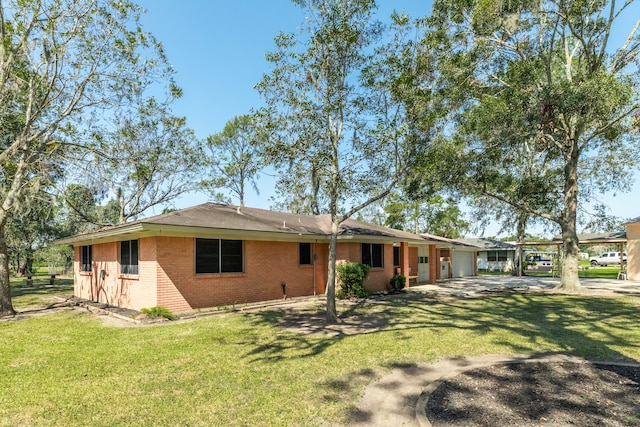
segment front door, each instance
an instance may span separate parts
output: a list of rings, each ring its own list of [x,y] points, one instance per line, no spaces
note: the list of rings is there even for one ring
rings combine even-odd
[[[428,283],[430,279],[429,272],[429,246],[418,246],[418,283]]]
[[[441,270],[440,279],[449,279],[449,261],[441,261]]]

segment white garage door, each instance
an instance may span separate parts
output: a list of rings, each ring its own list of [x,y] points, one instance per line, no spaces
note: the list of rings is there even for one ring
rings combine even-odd
[[[469,252],[457,251],[454,250],[453,255],[453,264],[452,269],[454,278],[459,277],[474,276],[474,259],[473,252]]]

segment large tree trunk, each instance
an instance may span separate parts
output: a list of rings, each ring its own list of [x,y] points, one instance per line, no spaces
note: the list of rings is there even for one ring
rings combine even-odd
[[[521,210],[518,214],[517,225],[517,243],[521,243],[524,242],[526,234],[526,226],[528,221],[529,215]],[[514,276],[521,276],[522,274],[521,264],[522,256],[522,245],[516,245],[515,259],[514,264],[514,268],[512,274]]]
[[[339,322],[337,315],[335,295],[336,277],[336,255],[337,241],[339,226],[337,215],[333,214],[331,216],[332,221],[331,226],[331,235],[329,248],[328,269],[326,292],[327,305],[326,318],[327,324],[335,324]]]
[[[33,250],[29,248],[26,253],[26,257],[25,261],[23,265],[23,271],[27,274],[32,274],[33,272]]]
[[[12,305],[11,295],[10,276],[8,261],[8,253],[5,236],[5,229],[6,221],[0,221],[0,317],[15,315],[16,313]]]
[[[562,269],[561,280],[557,288],[564,291],[571,292],[578,292],[581,288],[578,273],[579,249],[579,240],[577,234],[578,180],[577,170],[579,153],[575,148],[565,161],[564,176],[564,204],[560,223],[562,234],[564,260]]]

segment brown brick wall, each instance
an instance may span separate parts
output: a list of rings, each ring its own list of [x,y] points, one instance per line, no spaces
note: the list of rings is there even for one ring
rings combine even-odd
[[[435,245],[429,245],[429,280],[431,284],[435,284],[440,278],[440,256],[439,251]]]
[[[75,294],[83,298],[135,309],[157,306],[163,306],[175,312],[193,309],[272,300],[283,298],[281,282],[286,283],[286,297],[314,295],[314,271],[315,273],[315,294],[325,294],[328,265],[328,244],[312,244],[312,250],[316,257],[316,265],[299,265],[299,244],[295,242],[244,241],[244,272],[229,274],[195,274],[195,238],[152,237],[139,239],[139,275],[123,276],[119,274],[119,242],[93,245],[93,271],[89,274],[80,273],[80,247],[75,247]],[[370,292],[389,289],[389,280],[393,274],[393,245],[384,245],[384,268],[371,269],[365,285]],[[338,261],[361,262],[361,243],[338,243],[337,255]],[[412,253],[412,267],[417,271],[417,249]],[[102,268],[105,272],[104,280],[99,278]]]
[[[157,305],[155,271],[155,248],[149,244],[151,239],[139,239],[139,276],[124,276],[120,274],[119,253],[119,242],[115,242],[93,245],[92,252],[92,271],[88,273],[81,272],[81,247],[74,247],[74,294],[79,297],[118,306],[137,309],[145,307],[151,307]]]
[[[284,298],[281,283],[285,282],[287,297],[313,295],[313,265],[299,265],[299,245],[294,242],[276,242],[244,241],[244,272],[224,274],[195,274],[195,240],[191,238],[157,238],[158,242],[158,271],[159,305],[167,306],[174,311],[271,300]]]

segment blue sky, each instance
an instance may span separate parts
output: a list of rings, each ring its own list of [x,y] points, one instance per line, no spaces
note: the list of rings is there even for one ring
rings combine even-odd
[[[145,29],[153,33],[164,45],[169,61],[177,72],[176,81],[184,89],[184,97],[174,105],[174,114],[185,116],[199,139],[221,131],[227,121],[262,105],[262,100],[253,88],[265,72],[269,72],[269,65],[265,59],[265,53],[274,50],[274,37],[280,32],[296,32],[304,17],[301,9],[288,0],[188,0],[180,2],[173,0],[141,0],[137,2],[148,10],[142,20]],[[610,195],[603,196],[602,200],[609,204],[613,215],[628,218],[640,216],[640,173],[636,173],[636,179],[632,192],[614,197]],[[379,18],[384,21],[394,9],[416,17],[429,14],[431,4],[430,0],[379,0]],[[273,194],[273,179],[264,175],[259,183],[260,195],[249,193],[246,199],[247,206],[269,209],[271,204],[270,198]],[[192,194],[183,197],[175,204],[177,209],[205,202],[208,197],[204,194]],[[490,229],[485,234],[495,234]]]
[[[184,97],[175,105],[175,113],[185,115],[199,138],[221,131],[227,121],[238,115],[245,114],[263,102],[254,88],[264,73],[270,70],[264,54],[275,49],[274,37],[280,32],[296,32],[304,17],[301,9],[289,0],[190,0],[179,2],[172,0],[143,0],[137,2],[148,10],[143,19],[144,27],[162,41],[170,62],[176,71],[178,84],[184,89]],[[430,0],[381,0],[379,9],[380,19],[389,16],[393,10],[405,11],[412,16],[427,15],[430,9]]]
[[[269,69],[269,64],[265,59],[265,53],[275,50],[274,38],[281,32],[297,32],[304,18],[303,11],[290,0],[250,0],[238,1],[216,0],[191,0],[180,2],[173,0],[139,0],[138,4],[148,10],[142,20],[144,28],[154,34],[164,45],[166,54],[176,73],[177,84],[184,89],[184,96],[174,106],[174,114],[186,116],[189,125],[200,139],[221,131],[227,122],[236,116],[249,113],[251,109],[262,105],[262,100],[254,87]],[[385,20],[394,10],[403,11],[412,16],[422,16],[429,13],[431,2],[426,0],[379,0],[379,20]],[[269,209],[272,202],[274,178],[263,174],[259,183],[260,196],[249,190],[245,202],[247,206]],[[178,209],[207,201],[207,195],[198,193],[184,196],[175,204]]]

